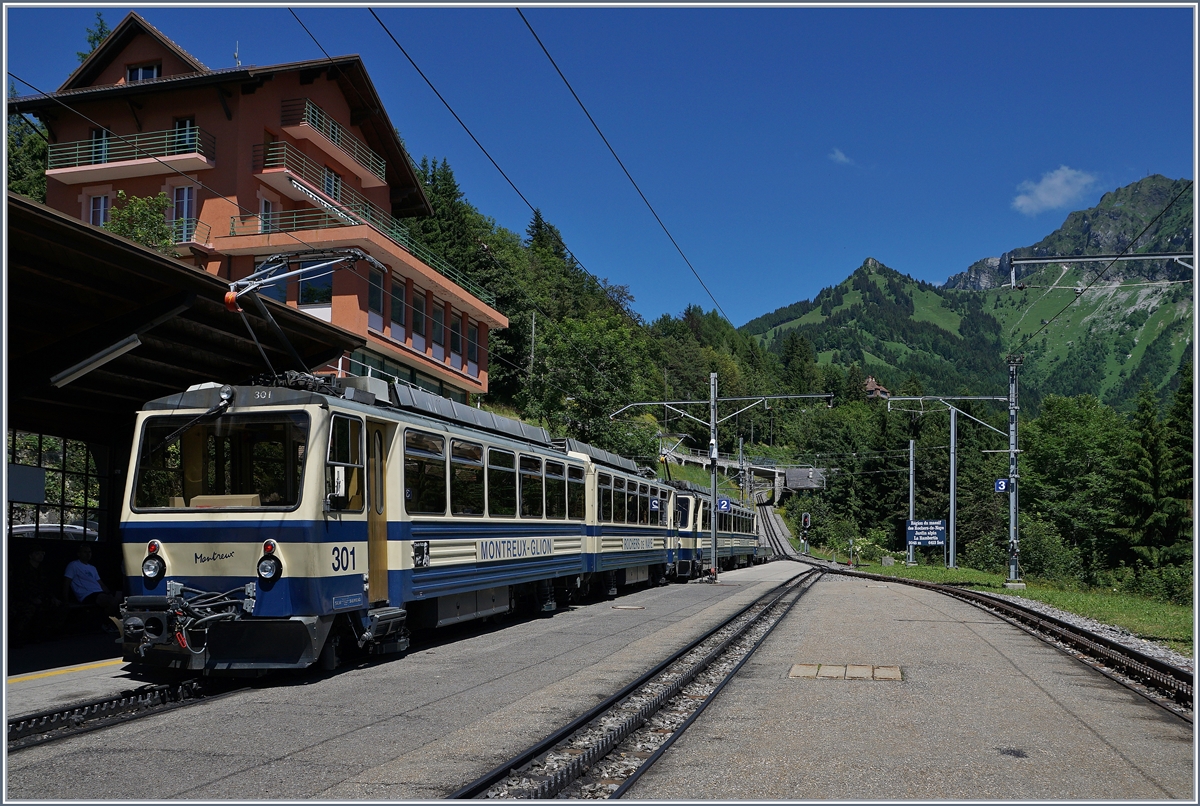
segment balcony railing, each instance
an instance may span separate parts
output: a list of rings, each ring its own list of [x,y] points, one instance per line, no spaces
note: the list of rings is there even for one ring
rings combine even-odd
[[[183,154],[196,154],[212,159],[215,154],[215,136],[201,129],[193,127],[127,135],[123,135],[119,140],[116,136],[49,145],[48,170],[79,167],[140,159],[159,158]]]
[[[285,127],[305,124],[318,131],[351,158],[364,167],[381,180],[386,181],[386,161],[309,99],[283,100],[281,125]]]
[[[327,207],[278,212],[265,216],[235,216],[231,218],[230,236],[367,224],[441,274],[489,305],[495,307],[495,297],[444,260],[413,239],[404,225],[343,182],[331,189],[333,193],[326,193],[324,170],[293,146],[283,141],[254,146],[254,173],[283,168],[302,179],[314,189],[331,200]]]
[[[210,242],[211,229],[210,225],[195,218],[184,218],[171,221],[173,243],[191,243],[206,244]]]

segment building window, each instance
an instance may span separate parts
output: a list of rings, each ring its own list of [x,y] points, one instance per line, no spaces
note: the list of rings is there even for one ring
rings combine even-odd
[[[445,340],[444,327],[444,307],[435,300],[432,312],[432,340],[435,345],[444,345]]]
[[[92,163],[106,163],[108,160],[110,132],[104,129],[92,129],[91,136]]]
[[[341,201],[342,180],[341,176],[327,167],[324,169],[323,188],[324,192],[331,198],[337,201]]]
[[[130,66],[127,71],[127,81],[142,81],[161,77],[162,71],[162,67],[161,63]]]
[[[468,336],[467,341],[467,357],[469,362],[478,363],[478,341],[479,329],[477,324],[469,324],[467,331]]]
[[[414,293],[412,310],[413,316],[413,322],[412,327],[414,335],[418,335],[424,337],[426,328],[425,305],[425,295],[422,293]]]
[[[378,332],[383,332],[383,308],[384,286],[384,276],[382,272],[372,269],[369,274],[368,302],[368,327]]]
[[[450,347],[452,354],[461,355],[462,351],[462,328],[461,317],[457,316],[453,316],[450,327]]]
[[[391,286],[391,299],[390,320],[393,326],[393,337],[404,338],[403,329],[405,321],[405,281],[398,279],[393,279]]]
[[[266,199],[260,199],[260,233],[269,233],[277,230],[277,223],[275,219],[275,206],[273,201]]]
[[[193,116],[176,120],[174,127],[174,154],[191,153],[197,150],[197,129]]]
[[[107,194],[103,195],[91,196],[89,202],[90,211],[89,222],[93,225],[98,226],[102,226],[109,220],[110,197]]]
[[[174,189],[173,234],[175,243],[185,243],[193,240],[196,227],[195,196],[195,188],[191,186],[179,186]]]
[[[270,280],[257,288],[256,293],[276,300],[282,303],[286,303],[287,299],[287,288],[288,280],[285,279],[281,280]],[[254,271],[257,272],[261,270],[266,263],[265,258],[261,260],[256,260]],[[277,272],[281,274],[289,269],[285,267],[281,269]]]
[[[7,459],[10,484],[8,491],[8,533],[10,537],[66,539],[95,541],[107,536],[108,452],[104,446],[49,435],[9,430]]]
[[[333,277],[331,268],[323,271],[318,271],[311,274],[300,274],[298,301],[300,305],[332,304],[332,293]],[[301,269],[316,265],[323,261],[304,261],[299,264]]]

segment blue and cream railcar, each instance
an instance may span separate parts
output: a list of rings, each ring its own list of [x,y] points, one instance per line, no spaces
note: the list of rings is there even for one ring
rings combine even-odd
[[[592,564],[585,547],[589,476],[596,468],[586,455],[555,449],[544,430],[493,415],[405,386],[353,378],[342,394],[326,386],[323,393],[278,387],[207,387],[150,402],[139,416],[121,522],[130,595],[123,609],[122,639],[127,660],[215,672],[248,672],[276,668],[301,668],[318,660],[331,667],[346,650],[391,651],[405,648],[410,627],[433,627],[510,611],[521,598],[546,611],[586,584]]]
[[[648,582],[658,584],[674,573],[675,551],[671,518],[674,491],[657,481],[638,474],[636,465],[632,461],[573,440],[566,440],[565,446],[571,456],[589,461],[588,484],[586,570],[594,584],[609,595],[615,595],[618,587]]]
[[[691,482],[674,482],[676,500],[675,515],[678,556],[676,567],[676,580],[684,580],[700,576],[712,567],[711,508],[711,494]],[[725,570],[752,564],[757,546],[756,515],[751,509],[731,502],[729,512],[718,512],[717,525],[717,554],[718,568]]]

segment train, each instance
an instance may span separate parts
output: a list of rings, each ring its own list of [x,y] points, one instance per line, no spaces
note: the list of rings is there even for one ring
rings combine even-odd
[[[617,595],[622,587],[692,580],[712,565],[710,502],[697,487],[662,481],[632,461],[573,439],[554,439],[540,427],[490,413],[403,383],[374,378],[291,374],[238,386],[207,383],[146,403],[137,417],[119,528],[128,592],[119,617],[123,657],[132,664],[220,675],[256,675],[279,669],[334,668],[352,656],[404,652],[415,632],[524,610],[549,614],[574,601]],[[724,498],[718,504],[718,565],[727,568],[753,563],[757,545],[755,512]]]

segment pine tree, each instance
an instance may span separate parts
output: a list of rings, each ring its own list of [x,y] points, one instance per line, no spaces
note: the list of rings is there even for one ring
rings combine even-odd
[[[1148,383],[1140,391],[1133,419],[1135,438],[1131,441],[1126,457],[1126,478],[1121,510],[1118,515],[1119,531],[1128,539],[1130,549],[1136,557],[1152,567],[1164,564],[1163,549],[1173,542],[1167,534],[1167,512],[1169,508],[1164,499],[1164,435],[1156,400]]]
[[[1194,468],[1193,395],[1193,366],[1189,359],[1180,372],[1179,384],[1164,426],[1165,467],[1163,484],[1167,514],[1165,530],[1169,546],[1165,559],[1171,563],[1189,561],[1192,556],[1193,501],[1192,496]]]
[[[85,52],[76,52],[80,63],[84,62],[88,57],[109,34],[111,31],[103,17],[102,13],[98,11],[96,14],[96,26],[87,28],[87,39],[89,46],[89,50]]]
[[[9,115],[7,132],[8,152],[7,185],[9,190],[26,196],[40,203],[45,203],[46,181],[45,173],[47,165],[48,145],[46,130],[40,122],[31,122],[24,115]],[[17,97],[15,84],[10,82],[9,99]]]

